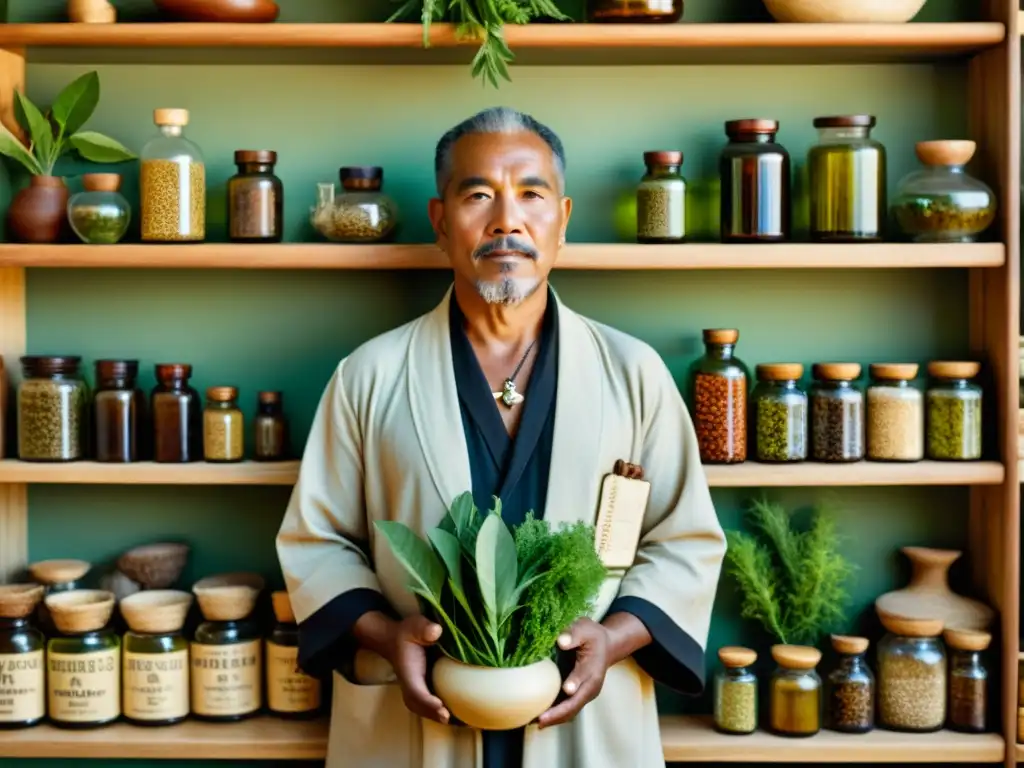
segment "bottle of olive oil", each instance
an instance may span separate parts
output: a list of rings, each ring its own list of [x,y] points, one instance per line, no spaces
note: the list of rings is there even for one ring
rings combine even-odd
[[[45,718],[45,637],[32,623],[32,616],[45,591],[42,585],[30,583],[0,586],[0,729],[31,727],[39,723]]]
[[[126,720],[141,725],[171,725],[182,721],[188,716],[190,708],[189,669],[189,644],[181,631],[193,599],[190,593],[174,590],[152,590],[135,593],[123,599],[120,604],[121,613],[129,629],[124,636],[123,673],[123,707]]]
[[[304,673],[298,666],[298,629],[287,591],[275,591],[272,595],[273,607],[277,622],[271,634],[266,641],[266,684],[268,708],[272,714],[289,719],[313,718],[320,714],[322,693],[320,681]]]

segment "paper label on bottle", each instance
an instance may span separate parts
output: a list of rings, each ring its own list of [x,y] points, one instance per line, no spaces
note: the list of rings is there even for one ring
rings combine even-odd
[[[117,718],[121,714],[120,675],[121,669],[120,648],[80,654],[49,653],[47,660],[49,716],[55,720],[77,723],[103,722]]]
[[[0,723],[22,723],[41,719],[45,714],[45,674],[44,651],[38,650],[27,653],[15,654],[0,654]]]
[[[191,697],[193,713],[208,716],[231,716],[247,714],[258,709],[261,705],[262,642],[257,640],[226,645],[207,645],[193,642],[191,646]]]
[[[123,668],[124,680],[123,687],[124,715],[135,720],[152,721],[162,721],[185,717],[189,714],[189,668],[188,649],[167,653],[137,653],[125,651]]]
[[[289,713],[308,712],[319,708],[321,699],[321,686],[320,681],[303,673],[298,666],[298,648],[281,645],[267,641],[266,645],[267,661],[267,690],[268,706],[272,711]]]

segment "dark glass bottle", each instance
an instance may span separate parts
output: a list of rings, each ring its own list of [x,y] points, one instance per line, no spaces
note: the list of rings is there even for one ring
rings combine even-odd
[[[992,637],[988,632],[950,629],[944,630],[944,639],[950,651],[949,668],[949,692],[948,727],[957,731],[973,733],[985,732],[987,726],[988,672],[982,660],[982,653],[988,649]]]
[[[0,587],[0,730],[30,727],[42,722],[46,714],[45,662],[44,657],[46,641],[44,635],[31,624],[31,616],[43,594],[43,587],[35,584],[13,584]]]
[[[190,364],[157,364],[156,369],[157,386],[152,390],[151,407],[153,423],[153,457],[155,462],[172,463],[183,463],[202,459],[202,433],[201,404],[198,392],[187,383],[193,372]]]
[[[258,411],[254,422],[255,442],[254,459],[261,461],[277,461],[287,459],[289,454],[288,433],[288,424],[283,412],[283,394],[275,391],[263,391],[258,393]]]
[[[201,720],[223,722],[242,720],[257,715],[262,705],[262,643],[258,624],[249,618],[237,620],[206,620],[197,627],[190,649],[191,707],[193,716]]]
[[[274,167],[277,161],[277,153],[269,150],[239,150],[234,153],[234,159],[239,171],[227,181],[228,215],[228,236],[232,242],[267,243],[281,242],[282,237],[284,192],[282,182],[274,173]]]
[[[272,594],[273,606],[277,622],[266,642],[266,679],[267,701],[269,711],[279,717],[291,719],[315,718],[321,712],[321,682],[303,672],[298,665],[298,629],[287,592],[279,591]]]
[[[138,461],[143,458],[140,437],[143,432],[141,425],[144,419],[145,401],[144,393],[136,385],[138,360],[99,360],[95,362],[97,383],[94,401],[95,459],[100,462],[123,463]]]
[[[589,22],[618,23],[676,23],[683,17],[684,5],[683,0],[589,0],[587,16]]]
[[[747,402],[749,387],[749,376],[745,364],[733,355],[739,336],[737,329],[704,329],[703,336],[706,353],[691,366],[689,374],[690,400],[702,463],[740,463],[747,459]]]
[[[723,242],[779,242],[789,240],[791,227],[791,174],[789,153],[774,140],[780,127],[778,121],[766,119],[744,119],[725,122],[725,129],[730,142],[722,149],[719,165],[721,186],[721,237]]]

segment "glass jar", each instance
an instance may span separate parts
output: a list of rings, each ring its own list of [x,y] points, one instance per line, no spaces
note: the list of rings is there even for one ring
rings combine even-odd
[[[821,658],[821,652],[812,647],[789,645],[774,645],[772,649],[772,655],[778,666],[773,673],[770,682],[770,728],[777,736],[802,737],[811,736],[819,732],[821,725],[821,680],[815,669]]]
[[[184,109],[155,109],[153,119],[159,130],[158,135],[147,142],[140,153],[139,184],[140,188],[141,238],[143,242],[199,242],[205,239],[206,202],[206,185],[205,162],[198,146],[184,136],[183,128],[189,123],[189,111]]]
[[[157,383],[151,394],[151,407],[153,423],[153,454],[155,462],[168,463],[183,463],[195,461],[201,458],[202,448],[202,429],[200,415],[200,400],[198,392],[187,384],[192,374],[192,367],[188,364],[157,364],[155,368]]]
[[[740,647],[722,647],[717,654],[724,668],[715,675],[714,692],[714,723],[717,730],[729,734],[751,734],[757,729],[757,708],[758,686],[757,678],[750,668],[756,660],[757,654],[751,649]]]
[[[298,628],[287,591],[272,592],[273,608],[277,622],[266,642],[266,677],[267,705],[270,712],[280,717],[290,719],[301,719],[315,717],[321,713],[321,681],[302,672],[298,665],[298,647],[299,637]]]
[[[228,215],[228,235],[231,242],[274,243],[282,241],[284,189],[281,180],[273,173],[278,153],[269,150],[237,150],[233,156],[238,172],[227,181]]]
[[[398,209],[393,200],[382,192],[383,168],[374,166],[341,167],[339,174],[343,192],[335,197],[335,185],[323,183],[318,185],[318,203],[311,213],[311,223],[318,232],[329,240],[336,242],[383,242],[388,240],[396,233],[398,221]]]
[[[871,380],[866,392],[867,408],[866,438],[867,442],[867,459],[879,461],[920,461],[924,454],[924,410],[922,392],[911,384],[918,373],[918,364],[872,364],[869,369]]]
[[[238,390],[232,386],[216,386],[206,389],[207,400],[203,415],[203,435],[204,457],[207,462],[237,462],[242,460],[244,455],[244,417],[237,404]]]
[[[973,242],[991,225],[995,218],[997,205],[994,193],[986,184],[968,174],[965,168],[977,149],[974,141],[925,141],[916,144],[916,155],[926,168],[908,174],[899,184],[893,210],[894,219],[903,233],[917,242]]]
[[[948,727],[960,732],[980,733],[986,731],[986,708],[988,692],[987,688],[988,672],[982,661],[982,654],[989,646],[992,637],[989,633],[978,631],[946,629],[944,633],[945,642],[951,653],[949,663],[949,700]]]
[[[686,182],[680,171],[683,160],[683,153],[679,151],[649,151],[644,153],[644,161],[647,171],[637,188],[637,240],[641,243],[677,243],[686,241]]]
[[[289,455],[288,434],[288,424],[283,412],[283,394],[275,391],[263,391],[258,393],[258,411],[255,418],[254,429],[255,438],[254,459],[260,461],[279,461],[287,459]]]
[[[828,727],[832,730],[847,733],[865,733],[874,729],[875,679],[864,658],[870,642],[865,638],[833,635],[832,644],[839,657],[836,666],[826,679],[826,692]]]
[[[590,0],[587,7],[587,18],[589,22],[620,23],[674,23],[682,18],[684,10],[684,0]]]
[[[931,460],[976,460],[982,457],[982,388],[972,380],[977,376],[981,366],[976,362],[932,361],[926,369],[932,380],[927,389],[926,402],[927,455]]]
[[[808,157],[810,193],[810,234],[813,241],[854,242],[882,240],[886,215],[886,153],[883,145],[871,138],[870,133],[876,122],[875,116],[867,115],[816,117],[813,126],[818,129],[818,143],[810,149]]]
[[[861,375],[861,365],[854,363],[820,363],[813,366],[814,384],[810,387],[809,398],[811,417],[811,458],[816,461],[836,463],[861,461],[864,456],[864,403],[863,392],[853,384]]]
[[[262,674],[262,646],[258,624],[246,618],[235,620],[206,620],[197,627],[194,639],[190,646],[191,680],[191,708],[193,716],[200,720],[223,722],[242,720],[257,714],[262,704],[261,678]]]
[[[803,365],[796,363],[757,364],[756,373],[758,381],[751,395],[755,429],[755,456],[757,461],[770,463],[804,461],[807,456],[807,396],[798,383],[803,373]]]
[[[748,375],[746,365],[733,354],[740,333],[735,329],[705,329],[702,334],[706,353],[691,365],[689,373],[690,396],[701,461],[706,464],[744,462],[747,456],[747,409]]]
[[[97,384],[94,399],[94,413],[95,459],[99,462],[133,462],[140,459],[140,427],[145,409],[145,395],[136,385],[138,360],[99,360],[95,362]]]
[[[946,717],[947,663],[944,647],[939,635],[942,630],[942,621],[906,620],[891,617],[881,617],[888,631],[878,645],[878,716],[880,725],[891,730],[915,732],[931,732],[943,728]]]
[[[83,190],[69,197],[67,209],[70,227],[84,244],[114,244],[121,240],[129,227],[131,216],[131,207],[127,200],[119,191],[122,181],[121,175],[116,173],[90,173],[82,176]]]
[[[778,121],[765,119],[744,119],[725,122],[725,130],[730,142],[722,150],[719,161],[721,234],[722,242],[776,242],[789,240],[791,225],[791,174],[789,153],[774,140],[780,127]]]
[[[31,617],[43,595],[43,587],[36,584],[20,584],[0,585],[0,730],[30,727],[41,723],[46,716],[45,701],[46,694],[44,653],[46,641],[44,635],[32,625]]]
[[[23,379],[17,389],[17,422],[19,459],[26,461],[72,461],[84,458],[88,393],[87,385],[79,376],[80,356],[22,356]]]

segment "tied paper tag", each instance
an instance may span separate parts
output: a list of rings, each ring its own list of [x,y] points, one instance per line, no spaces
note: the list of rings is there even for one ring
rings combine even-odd
[[[642,479],[643,473],[642,467],[619,460],[615,464],[615,472],[604,477],[596,525],[596,549],[605,567],[611,569],[626,569],[633,565],[650,491],[650,483]]]

